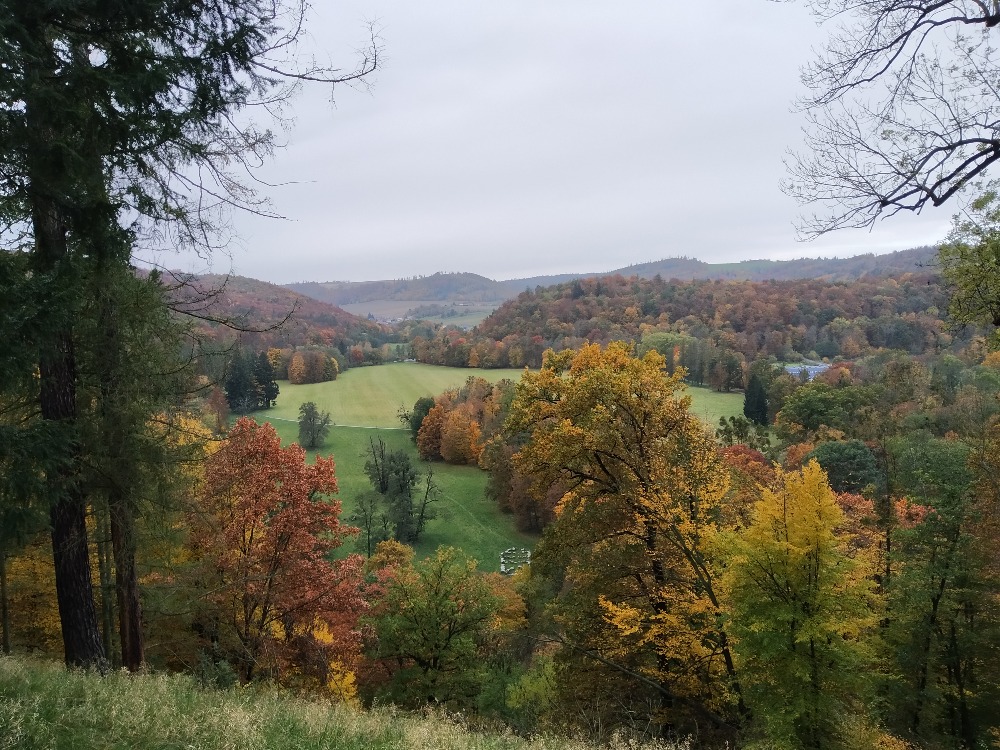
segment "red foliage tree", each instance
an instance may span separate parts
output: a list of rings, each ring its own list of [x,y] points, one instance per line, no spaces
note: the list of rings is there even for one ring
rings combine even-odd
[[[261,673],[286,682],[306,678],[321,685],[342,685],[345,674],[353,669],[361,650],[357,622],[364,608],[360,557],[355,555],[331,564],[329,553],[357,530],[340,524],[341,503],[328,497],[338,491],[332,458],[317,457],[314,465],[306,465],[304,450],[296,444],[283,448],[273,426],[244,417],[230,431],[227,442],[208,460],[201,500],[201,512],[193,536],[195,548],[212,569],[211,600],[217,607],[213,619],[218,628],[218,641],[238,667],[242,679],[248,681]]]

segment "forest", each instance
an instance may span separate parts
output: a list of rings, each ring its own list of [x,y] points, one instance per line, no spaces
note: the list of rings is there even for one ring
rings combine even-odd
[[[811,134],[816,159],[800,158],[790,190],[832,207],[811,226],[820,233],[973,192],[927,272],[834,280],[716,281],[607,276],[536,287],[507,302],[473,331],[410,320],[392,328],[262,283],[194,278],[139,262],[162,242],[208,255],[226,246],[227,211],[269,212],[248,174],[278,146],[272,129],[243,116],[255,106],[275,116],[299,85],[359,82],[378,68],[381,50],[375,38],[350,70],[294,58],[306,6],[250,0],[26,3],[0,0],[1,180],[0,615],[3,685],[56,684],[109,696],[112,713],[127,713],[129,688],[149,674],[194,687],[182,701],[290,696],[320,707],[305,724],[318,727],[343,710],[427,713],[487,735],[634,747],[972,750],[1000,746],[1000,333],[1000,199],[994,185],[976,181],[1000,154],[997,140],[936,144],[929,162],[908,124],[879,122],[866,143],[910,172],[873,158],[863,180],[850,177],[872,152],[850,153],[836,119]],[[302,401],[295,420],[275,416],[284,388],[335,389],[350,372],[410,357],[463,370],[464,385],[421,397],[398,414],[413,443],[358,440],[366,490],[342,497],[338,469],[348,461],[322,451],[334,418],[321,402]],[[434,468],[472,466],[500,514],[534,543],[499,574],[454,544],[421,549],[441,506]],[[852,39],[878,41],[886,28],[905,30],[873,48],[844,46],[814,72],[818,108],[867,82],[873,59],[897,59],[915,33],[949,23],[997,25],[982,3],[958,20],[936,16],[945,4],[870,4],[874,27]],[[33,748],[62,726],[57,719],[25,740],[24,687],[0,691],[0,729]],[[743,396],[743,412],[707,425],[692,409],[691,388]],[[887,95],[911,101],[945,66],[923,68],[918,57]],[[523,367],[517,379],[486,380],[476,370]],[[852,11],[852,3],[816,3],[820,12]],[[53,713],[83,705],[76,694]],[[958,80],[977,81],[974,64]]]

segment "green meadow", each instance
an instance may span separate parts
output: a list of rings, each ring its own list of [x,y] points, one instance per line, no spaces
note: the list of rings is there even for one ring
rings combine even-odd
[[[440,490],[439,499],[432,507],[438,517],[429,522],[416,547],[417,554],[424,557],[441,545],[457,546],[479,561],[481,570],[499,571],[499,553],[510,547],[534,547],[535,537],[516,531],[510,517],[500,512],[485,494],[487,475],[477,467],[420,462],[408,429],[403,428],[397,416],[400,407],[409,408],[422,396],[434,396],[447,389],[461,386],[469,376],[477,375],[493,381],[504,378],[519,379],[522,370],[475,370],[440,367],[411,363],[395,363],[381,366],[350,369],[333,382],[305,385],[291,385],[284,381],[275,408],[252,415],[259,421],[271,421],[285,445],[298,440],[297,422],[299,405],[312,400],[322,411],[329,411],[335,424],[319,454],[334,456],[344,518],[348,523],[355,514],[357,498],[371,488],[364,466],[369,441],[381,438],[389,450],[406,450],[421,472],[433,471],[433,481]],[[349,541],[347,551],[353,551]]]
[[[518,369],[486,370],[442,367],[409,362],[401,362],[372,367],[353,368],[342,374],[335,381],[305,385],[292,385],[283,380],[279,383],[281,390],[276,406],[267,413],[273,417],[297,420],[299,405],[312,400],[323,410],[330,412],[336,424],[368,427],[397,428],[401,426],[397,416],[400,408],[410,409],[419,397],[435,396],[447,389],[460,387],[468,377],[476,376],[494,382],[504,378],[519,380],[523,371]]]
[[[469,376],[478,376],[494,382],[503,378],[519,379],[523,370],[483,370],[440,367],[413,363],[397,363],[380,366],[351,369],[332,382],[304,385],[280,384],[281,391],[275,408],[252,415],[259,421],[271,421],[285,445],[298,441],[297,417],[300,404],[313,400],[322,411],[329,411],[335,424],[319,454],[334,455],[344,518],[348,523],[356,512],[357,498],[371,487],[364,470],[368,441],[382,439],[390,450],[406,450],[422,472],[433,471],[434,481],[441,491],[434,508],[438,517],[430,522],[415,549],[423,557],[441,545],[457,546],[479,561],[482,570],[498,571],[500,552],[512,546],[533,547],[536,537],[518,532],[507,515],[500,513],[485,493],[487,474],[477,468],[420,461],[408,430],[403,428],[396,415],[401,407],[408,409],[422,396],[434,396],[447,389],[461,386]],[[693,413],[710,425],[716,424],[719,417],[742,413],[743,394],[721,394],[705,388],[689,388]],[[353,541],[344,550],[353,551]]]
[[[743,411],[744,398],[743,393],[721,393],[707,387],[699,387],[689,386],[685,394],[691,397],[690,412],[714,429],[718,424],[718,418],[742,415]]]

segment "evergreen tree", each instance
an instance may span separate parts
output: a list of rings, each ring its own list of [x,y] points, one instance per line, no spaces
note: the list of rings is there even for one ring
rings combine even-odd
[[[279,387],[275,379],[274,368],[265,351],[261,352],[257,357],[253,373],[259,395],[258,408],[267,409],[272,407],[279,393]]]
[[[212,233],[225,221],[217,212],[235,206],[262,211],[261,201],[228,170],[252,169],[274,146],[271,131],[235,114],[252,104],[282,102],[302,80],[344,80],[333,69],[311,66],[299,73],[291,55],[301,31],[306,3],[229,0],[208,4],[177,0],[132,0],[36,2],[0,0],[0,85],[6,103],[0,137],[0,212],[2,233],[28,257],[20,280],[25,310],[34,310],[34,319],[5,320],[5,332],[18,339],[15,349],[31,346],[39,383],[33,391],[45,440],[25,440],[36,426],[21,431],[20,441],[40,449],[28,462],[47,484],[57,592],[67,664],[83,666],[102,665],[104,658],[92,593],[86,520],[87,488],[78,480],[87,461],[79,435],[81,410],[91,405],[78,397],[80,388],[78,323],[82,314],[101,314],[110,308],[88,304],[88,288],[78,282],[92,264],[103,263],[117,271],[129,270],[135,237],[133,229],[167,232],[180,244],[210,250]],[[376,58],[371,54],[348,79],[372,70]],[[100,321],[110,332],[118,323],[113,314]],[[212,185],[198,185],[193,175],[211,175]]]
[[[256,409],[260,402],[260,389],[257,381],[254,376],[254,361],[242,349],[238,348],[234,350],[226,372],[225,387],[227,401],[231,410],[241,414],[246,414]]]
[[[752,373],[749,378],[744,397],[743,415],[756,425],[768,425],[768,404],[766,388],[764,383],[756,373]]]

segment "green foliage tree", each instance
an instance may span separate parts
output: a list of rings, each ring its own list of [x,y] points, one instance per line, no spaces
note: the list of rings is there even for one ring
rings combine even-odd
[[[328,434],[332,422],[330,412],[320,411],[313,401],[302,403],[299,410],[298,432],[300,445],[307,450],[315,450],[322,446]]]
[[[377,499],[381,502],[385,521],[383,526],[392,528],[392,537],[399,542],[409,544],[417,541],[426,524],[434,515],[430,506],[438,499],[438,491],[431,472],[426,473],[424,491],[420,495],[416,490],[420,474],[412,464],[410,457],[405,451],[388,451],[383,440],[374,438],[369,441],[365,470],[370,480]],[[370,513],[373,517],[378,514],[372,507]]]
[[[920,511],[917,519],[901,520],[896,533],[896,570],[889,592],[889,611],[893,615],[885,635],[896,678],[890,685],[892,726],[930,743],[975,748],[996,725],[995,706],[1000,694],[997,676],[1000,665],[994,647],[998,635],[997,582],[990,572],[991,543],[983,545],[977,539],[984,517],[983,497],[975,491],[966,444],[916,435],[897,439],[891,444],[899,469],[899,485]]]
[[[770,452],[771,448],[769,432],[759,425],[743,417],[738,415],[727,417],[720,417],[716,434],[717,439],[725,446],[744,445],[763,453]]]
[[[260,395],[257,405],[258,409],[267,409],[272,407],[279,394],[279,387],[275,379],[274,369],[268,357],[266,352],[259,352],[254,365],[253,376],[259,389]]]
[[[725,537],[727,564],[724,584],[731,610],[731,627],[737,638],[741,677],[753,715],[762,735],[760,748],[815,748],[852,747],[843,731],[845,716],[864,712],[868,655],[865,644],[869,630],[876,624],[870,582],[845,553],[848,540],[836,535],[844,517],[818,463],[812,462],[800,471],[784,475],[778,490],[765,490],[754,508],[751,526]]]
[[[401,417],[410,430],[412,439],[416,441],[419,432],[424,419],[432,408],[435,406],[435,400],[431,397],[421,397],[415,403],[411,411],[402,413]]]
[[[416,563],[406,563],[395,569],[370,617],[377,639],[373,655],[394,668],[389,693],[393,700],[416,707],[429,703],[442,703],[454,706],[468,705],[478,690],[478,674],[488,633],[504,603],[490,584],[476,569],[476,562],[466,558],[455,548],[441,547],[434,555]]]
[[[815,459],[826,473],[829,482],[834,491],[861,494],[867,487],[878,493],[885,481],[874,454],[862,441],[854,439],[843,441],[827,441],[817,446],[804,460]]]
[[[850,429],[858,416],[859,409],[869,401],[869,396],[863,389],[853,386],[835,388],[825,383],[813,381],[798,388],[787,397],[775,421],[775,428],[778,435],[784,439],[791,441],[801,441],[813,436],[823,427],[845,431]]]
[[[951,233],[939,249],[939,261],[941,272],[951,292],[949,311],[956,322],[965,325],[992,326],[994,330],[993,346],[1000,347],[996,332],[1000,325],[1000,202],[995,184],[991,185],[972,202],[964,217],[956,217]]]
[[[227,401],[231,410],[241,414],[246,414],[256,409],[260,397],[259,386],[254,376],[253,363],[242,349],[237,348],[230,359],[227,368],[225,383],[225,389]]]

